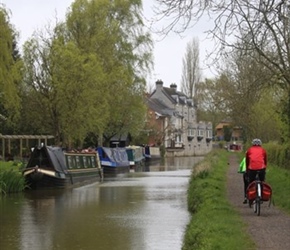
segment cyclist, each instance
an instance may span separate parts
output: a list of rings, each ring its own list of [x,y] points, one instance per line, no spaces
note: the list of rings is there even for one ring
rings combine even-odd
[[[259,178],[261,181],[265,181],[266,170],[267,164],[267,154],[266,150],[262,147],[262,143],[260,139],[253,139],[252,144],[252,146],[247,150],[246,155],[246,169],[248,176],[249,180],[249,184],[253,181],[255,180],[256,174],[258,170],[259,172]]]

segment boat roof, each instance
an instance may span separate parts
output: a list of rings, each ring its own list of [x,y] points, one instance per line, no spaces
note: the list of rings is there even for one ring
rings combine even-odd
[[[101,160],[110,161],[116,163],[116,166],[129,166],[130,162],[129,164],[128,156],[126,150],[126,148],[122,147],[113,148],[105,147],[98,147],[98,149],[99,155]],[[104,152],[105,154],[102,153]]]
[[[27,165],[26,168],[29,168],[37,166],[42,167],[44,166],[48,168],[51,168],[59,172],[63,172],[66,173],[67,171],[67,167],[65,161],[65,156],[63,151],[61,147],[47,146],[44,146],[40,147],[35,147],[32,152],[31,156]]]

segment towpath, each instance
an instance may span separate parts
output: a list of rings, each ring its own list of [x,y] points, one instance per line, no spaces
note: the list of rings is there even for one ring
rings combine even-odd
[[[229,200],[234,207],[240,214],[247,226],[248,233],[251,235],[256,245],[251,249],[260,250],[270,249],[273,250],[283,250],[290,249],[290,215],[289,215],[282,211],[272,204],[269,208],[269,202],[264,202],[261,207],[261,213],[259,217],[254,213],[253,209],[248,206],[248,204],[243,204],[243,183],[242,174],[237,173],[239,163],[238,160],[237,155],[233,154],[229,156],[229,167],[227,175],[227,193]],[[273,189],[273,198],[275,199],[275,192]]]

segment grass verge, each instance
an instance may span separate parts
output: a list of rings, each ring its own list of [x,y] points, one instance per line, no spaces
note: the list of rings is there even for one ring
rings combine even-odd
[[[286,212],[290,214],[290,201],[289,197],[290,191],[290,172],[288,169],[284,169],[276,166],[268,166],[266,176],[266,182],[270,184],[272,188],[272,200],[274,204],[282,209]]]
[[[254,244],[249,235],[246,233],[245,226],[241,218],[228,201],[226,191],[226,175],[228,168],[228,159],[229,153],[224,150],[215,150],[206,156],[204,160],[195,167],[191,177],[188,192],[188,208],[192,215],[190,222],[187,226],[184,238],[183,250],[202,249],[212,249],[216,250],[221,249],[225,249],[246,250],[251,249]]]

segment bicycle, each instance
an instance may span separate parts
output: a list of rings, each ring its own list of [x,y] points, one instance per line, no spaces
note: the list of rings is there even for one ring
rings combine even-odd
[[[259,175],[260,171],[256,171],[256,176],[254,181],[250,183],[247,189],[247,198],[249,201],[249,207],[253,206],[254,212],[258,215],[256,216],[260,216],[261,210],[261,204],[265,201],[270,201],[269,205],[270,207],[271,202],[272,190],[271,186],[265,182],[260,180]]]

